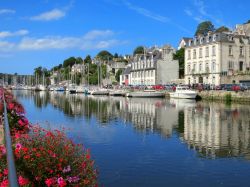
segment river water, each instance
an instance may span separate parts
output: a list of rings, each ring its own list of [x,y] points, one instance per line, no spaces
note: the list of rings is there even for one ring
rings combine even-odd
[[[250,186],[250,106],[237,104],[226,105],[221,103],[198,102],[190,100],[166,99],[146,99],[100,96],[89,96],[60,93],[21,91],[13,92],[18,100],[26,108],[26,116],[33,123],[38,123],[45,128],[54,129],[65,129],[67,136],[77,143],[82,143],[89,149],[99,171],[99,180],[100,186],[128,187],[139,186],[210,186]]]

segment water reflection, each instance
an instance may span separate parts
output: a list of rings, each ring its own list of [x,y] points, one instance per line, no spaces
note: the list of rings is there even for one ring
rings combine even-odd
[[[99,97],[79,95],[73,95],[55,92],[50,93],[44,92],[28,92],[23,91],[15,93],[17,97],[23,97],[33,99],[35,106],[39,108],[45,107],[49,104],[61,111],[66,115],[70,117],[79,117],[83,116],[87,119],[94,117],[100,122],[100,125],[109,125],[111,120],[122,119],[125,124],[131,124],[136,131],[146,133],[157,133],[164,137],[169,138],[175,133],[182,142],[186,143],[189,148],[196,150],[199,155],[212,158],[219,157],[228,157],[241,156],[250,159],[250,108],[246,105],[233,104],[229,106],[224,104],[216,103],[196,102],[191,100],[165,99],[146,99],[99,96]]]
[[[196,107],[190,108],[186,108],[184,111],[185,118],[184,125],[184,141],[192,148],[198,151],[202,156],[211,157],[221,157],[242,156],[247,157],[245,158],[250,159],[250,153],[249,155],[250,145],[250,108],[246,105],[238,105],[236,104],[228,106],[223,104],[215,103],[198,103]]]

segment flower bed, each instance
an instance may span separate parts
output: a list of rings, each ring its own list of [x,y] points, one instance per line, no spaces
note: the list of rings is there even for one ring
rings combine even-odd
[[[13,95],[0,88],[0,97],[1,97],[4,92],[7,105],[8,115],[12,138],[14,156],[17,170],[18,180],[20,186],[57,186],[61,187],[68,186],[97,186],[97,173],[94,167],[94,162],[91,158],[89,150],[83,148],[83,146],[79,144],[75,144],[69,139],[66,136],[63,132],[57,130],[53,131],[46,130],[38,126],[32,126],[25,117],[23,107],[13,99]],[[6,150],[4,146],[0,146],[0,187],[8,186],[8,173],[6,159]],[[0,112],[2,113],[3,107],[2,101],[0,98]]]

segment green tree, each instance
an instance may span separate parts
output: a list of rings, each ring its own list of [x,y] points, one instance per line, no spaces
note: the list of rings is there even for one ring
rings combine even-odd
[[[83,64],[83,59],[81,57],[77,57],[76,60],[76,64]]]
[[[174,60],[178,60],[179,62],[179,78],[183,78],[184,76],[184,64],[185,54],[185,50],[186,49],[182,48],[178,50],[177,50],[175,54],[173,54],[173,58]]]
[[[215,28],[211,21],[203,21],[205,22],[201,22],[197,27],[197,29],[195,33],[195,36],[202,35],[206,35],[209,31],[213,31],[211,32],[215,31]]]
[[[225,27],[226,26],[222,26],[218,28],[218,30],[217,28],[215,32],[226,32],[230,31],[229,28]]]
[[[118,83],[120,80],[120,75],[122,74],[122,70],[120,69],[119,69],[116,74],[115,77],[115,78],[117,81]]]
[[[84,60],[84,63],[87,64],[91,64],[92,60],[90,55],[87,55]]]
[[[114,58],[118,58],[119,57],[117,53],[115,53],[114,56]]]
[[[143,46],[139,46],[135,48],[133,52],[133,55],[140,54],[144,54],[144,47]]]
[[[75,57],[71,57],[69,58],[64,60],[63,65],[64,69],[65,68],[69,66],[72,67],[76,62],[76,58]]]
[[[36,76],[40,76],[38,77],[42,76],[43,71],[41,70],[44,69],[40,66],[34,69],[34,75]]]
[[[113,57],[113,55],[109,52],[105,50],[101,51],[97,54],[97,56],[96,57],[103,61],[111,60]]]

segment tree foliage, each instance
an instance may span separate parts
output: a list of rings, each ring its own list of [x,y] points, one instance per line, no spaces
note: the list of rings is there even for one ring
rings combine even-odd
[[[115,78],[117,81],[118,83],[120,80],[120,75],[122,74],[122,70],[120,69],[119,69],[116,74],[115,77]]]
[[[111,60],[113,57],[113,55],[109,52],[105,50],[103,50],[99,52],[96,57],[103,61]]]
[[[135,48],[133,52],[133,55],[140,54],[144,54],[144,47],[143,46],[139,46]]]
[[[206,35],[209,31],[213,31],[211,32],[215,31],[215,28],[211,21],[203,21],[205,22],[201,22],[197,27],[195,34],[195,36],[202,35]]]
[[[91,64],[92,60],[90,55],[87,55],[84,60],[84,64]]]
[[[218,28],[218,30],[217,28],[215,32],[226,32],[230,31],[228,27],[222,26]]]
[[[180,61],[179,62],[179,76],[180,78],[184,77],[184,64],[185,54],[185,50],[186,49],[182,48],[178,50],[177,50],[175,54],[173,55],[173,59],[176,60]]]
[[[81,57],[76,57],[78,58],[72,57],[68,57],[70,58],[65,59],[63,63],[63,67],[65,68],[69,66],[71,67],[75,64],[79,64],[83,63],[83,61]]]

